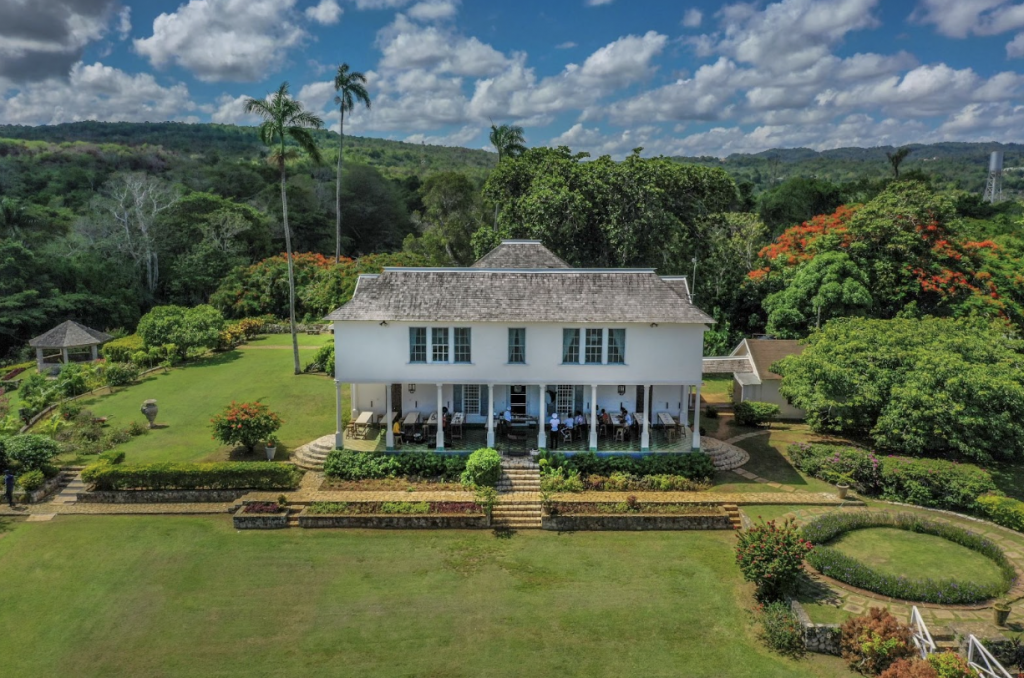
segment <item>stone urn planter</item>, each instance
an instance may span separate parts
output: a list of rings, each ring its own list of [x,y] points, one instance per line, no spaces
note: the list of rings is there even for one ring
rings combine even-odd
[[[840,499],[846,499],[850,488],[848,484],[839,484],[835,487],[837,488],[837,494]]]
[[[140,411],[145,416],[148,422],[148,428],[152,430],[155,426],[155,421],[158,411],[157,401],[153,399],[144,401]]]
[[[1005,627],[1011,611],[1011,605],[1004,603],[997,603],[993,605],[994,619],[994,623],[1000,627]]]
[[[277,443],[275,439],[270,438],[265,445],[265,449],[266,455],[268,461],[272,461],[276,455]]]

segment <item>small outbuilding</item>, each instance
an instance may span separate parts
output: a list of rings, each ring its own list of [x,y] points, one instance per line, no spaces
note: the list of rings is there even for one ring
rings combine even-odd
[[[40,336],[29,341],[29,345],[36,349],[37,367],[41,374],[58,369],[60,365],[72,362],[86,362],[97,359],[99,346],[111,340],[111,336],[105,333],[68,320]]]
[[[757,339],[744,339],[732,353],[731,357],[744,359],[749,363],[750,369],[742,372],[734,372],[734,402],[753,401],[772,403],[780,407],[780,419],[803,419],[805,415],[804,411],[789,404],[779,391],[782,379],[781,375],[771,371],[771,365],[788,356],[802,353],[803,345],[795,340]]]

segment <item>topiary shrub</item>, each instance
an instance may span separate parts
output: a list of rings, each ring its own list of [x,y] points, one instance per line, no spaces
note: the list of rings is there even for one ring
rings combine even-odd
[[[938,674],[932,664],[928,661],[917,658],[911,659],[899,659],[892,663],[889,668],[880,674],[879,678],[938,678]]]
[[[777,418],[780,413],[780,409],[778,405],[770,403],[754,401],[744,401],[734,405],[734,420],[737,425],[744,426],[751,426],[760,427],[769,424]]]
[[[977,511],[993,522],[1017,531],[1024,531],[1024,503],[1012,498],[994,495],[986,495],[978,498],[977,503]]]
[[[4,452],[8,460],[16,464],[22,473],[36,470],[43,471],[50,466],[53,459],[59,454],[60,450],[58,443],[45,436],[34,434],[26,434],[10,437],[2,441]]]
[[[803,655],[806,650],[803,639],[803,629],[797,617],[792,611],[788,603],[780,601],[775,601],[759,606],[755,613],[755,619],[759,625],[758,638],[768,647],[778,653],[786,656],[797,657]]]
[[[111,363],[126,363],[130,361],[133,354],[144,349],[144,345],[143,338],[137,334],[133,334],[109,342],[104,345],[101,352],[104,358]]]
[[[252,454],[257,443],[264,441],[280,428],[282,422],[279,416],[270,410],[267,405],[258,401],[238,403],[233,401],[228,407],[212,419],[213,438],[225,444],[241,444]]]
[[[793,520],[788,518],[781,526],[774,521],[763,522],[739,533],[736,551],[736,560],[746,581],[753,582],[757,587],[757,597],[763,601],[779,600],[794,587],[802,573],[802,564],[805,556],[813,547],[811,543],[803,539]]]
[[[841,640],[840,644],[842,655],[851,668],[866,675],[878,675],[890,667],[895,661],[913,656],[915,652],[912,642],[912,632],[909,627],[899,622],[893,615],[883,608],[870,608],[868,615],[849,619],[841,625]]]
[[[461,477],[461,484],[472,487],[496,487],[501,475],[501,457],[499,452],[492,448],[481,448],[470,454],[466,464],[466,468]]]
[[[39,489],[44,483],[46,478],[41,470],[33,470],[21,474],[18,478],[18,485],[24,490],[29,493]]]

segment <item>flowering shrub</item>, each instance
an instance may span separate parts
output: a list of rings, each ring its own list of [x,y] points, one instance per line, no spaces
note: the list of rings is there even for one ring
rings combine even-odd
[[[928,661],[917,658],[907,659],[903,658],[895,661],[885,671],[880,674],[879,678],[938,678],[938,674],[932,664]]]
[[[938,678],[975,678],[975,673],[970,667],[965,659],[954,652],[947,651],[945,652],[931,654],[928,658],[928,662],[936,671]]]
[[[59,454],[60,450],[59,444],[46,436],[35,434],[27,434],[9,437],[0,442],[0,447],[9,462],[13,462],[19,469],[21,473],[35,470],[44,471],[51,466],[54,458]]]
[[[267,405],[258,401],[250,403],[237,403],[233,401],[226,409],[211,420],[214,439],[226,444],[243,444],[251,453],[257,443],[268,438],[279,429],[282,423],[278,415],[270,411]]]
[[[477,502],[313,502],[307,509],[307,513],[319,515],[364,515],[387,514],[447,514],[483,514],[483,509]]]
[[[832,512],[804,526],[803,536],[817,546],[807,557],[807,561],[821,573],[853,586],[894,598],[940,604],[970,604],[1000,596],[1010,588],[1016,575],[1014,568],[1000,547],[984,537],[954,525],[925,520],[909,514],[885,512],[866,512],[846,513]],[[937,580],[880,573],[854,558],[824,544],[849,531],[873,527],[887,527],[937,536],[975,551],[991,559],[1000,569],[1003,581],[999,584],[987,585],[973,581]]]
[[[758,606],[754,614],[755,619],[759,625],[758,638],[767,646],[774,651],[784,655],[796,657],[804,654],[805,648],[803,637],[803,630],[796,616],[786,602],[776,601]]]
[[[466,468],[461,477],[462,485],[481,487],[492,487],[496,486],[501,475],[501,457],[497,450],[490,448],[482,448],[471,453],[466,463]]]
[[[548,507],[551,515],[583,515],[608,514],[612,515],[638,513],[652,515],[726,515],[721,507],[713,505],[687,504],[643,503],[634,497],[635,501],[613,502],[551,502]]]
[[[262,514],[275,514],[281,511],[281,506],[275,502],[253,502],[245,504],[243,509],[243,513]]]
[[[879,455],[861,448],[801,443],[789,446],[788,453],[795,466],[810,475],[832,483],[838,483],[844,477],[850,477],[862,492],[889,500],[929,507],[966,511],[974,511],[979,496],[998,491],[990,474],[977,466],[942,460]]]
[[[792,519],[788,519],[780,526],[774,521],[760,524],[739,533],[736,551],[736,559],[746,581],[756,583],[758,599],[765,601],[777,600],[793,588],[801,573],[804,558],[813,547],[811,543],[802,538]]]
[[[841,648],[842,656],[853,669],[867,675],[876,675],[886,670],[898,659],[911,657],[915,651],[912,645],[912,633],[910,628],[900,623],[893,615],[883,608],[871,608],[868,615],[849,619],[841,626]]]

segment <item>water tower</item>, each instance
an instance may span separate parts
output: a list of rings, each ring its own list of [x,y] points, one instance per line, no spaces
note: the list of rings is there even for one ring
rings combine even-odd
[[[984,195],[983,200],[990,203],[998,202],[1002,200],[1002,182],[1003,160],[1003,151],[998,150],[991,153],[990,160],[988,178]]]

